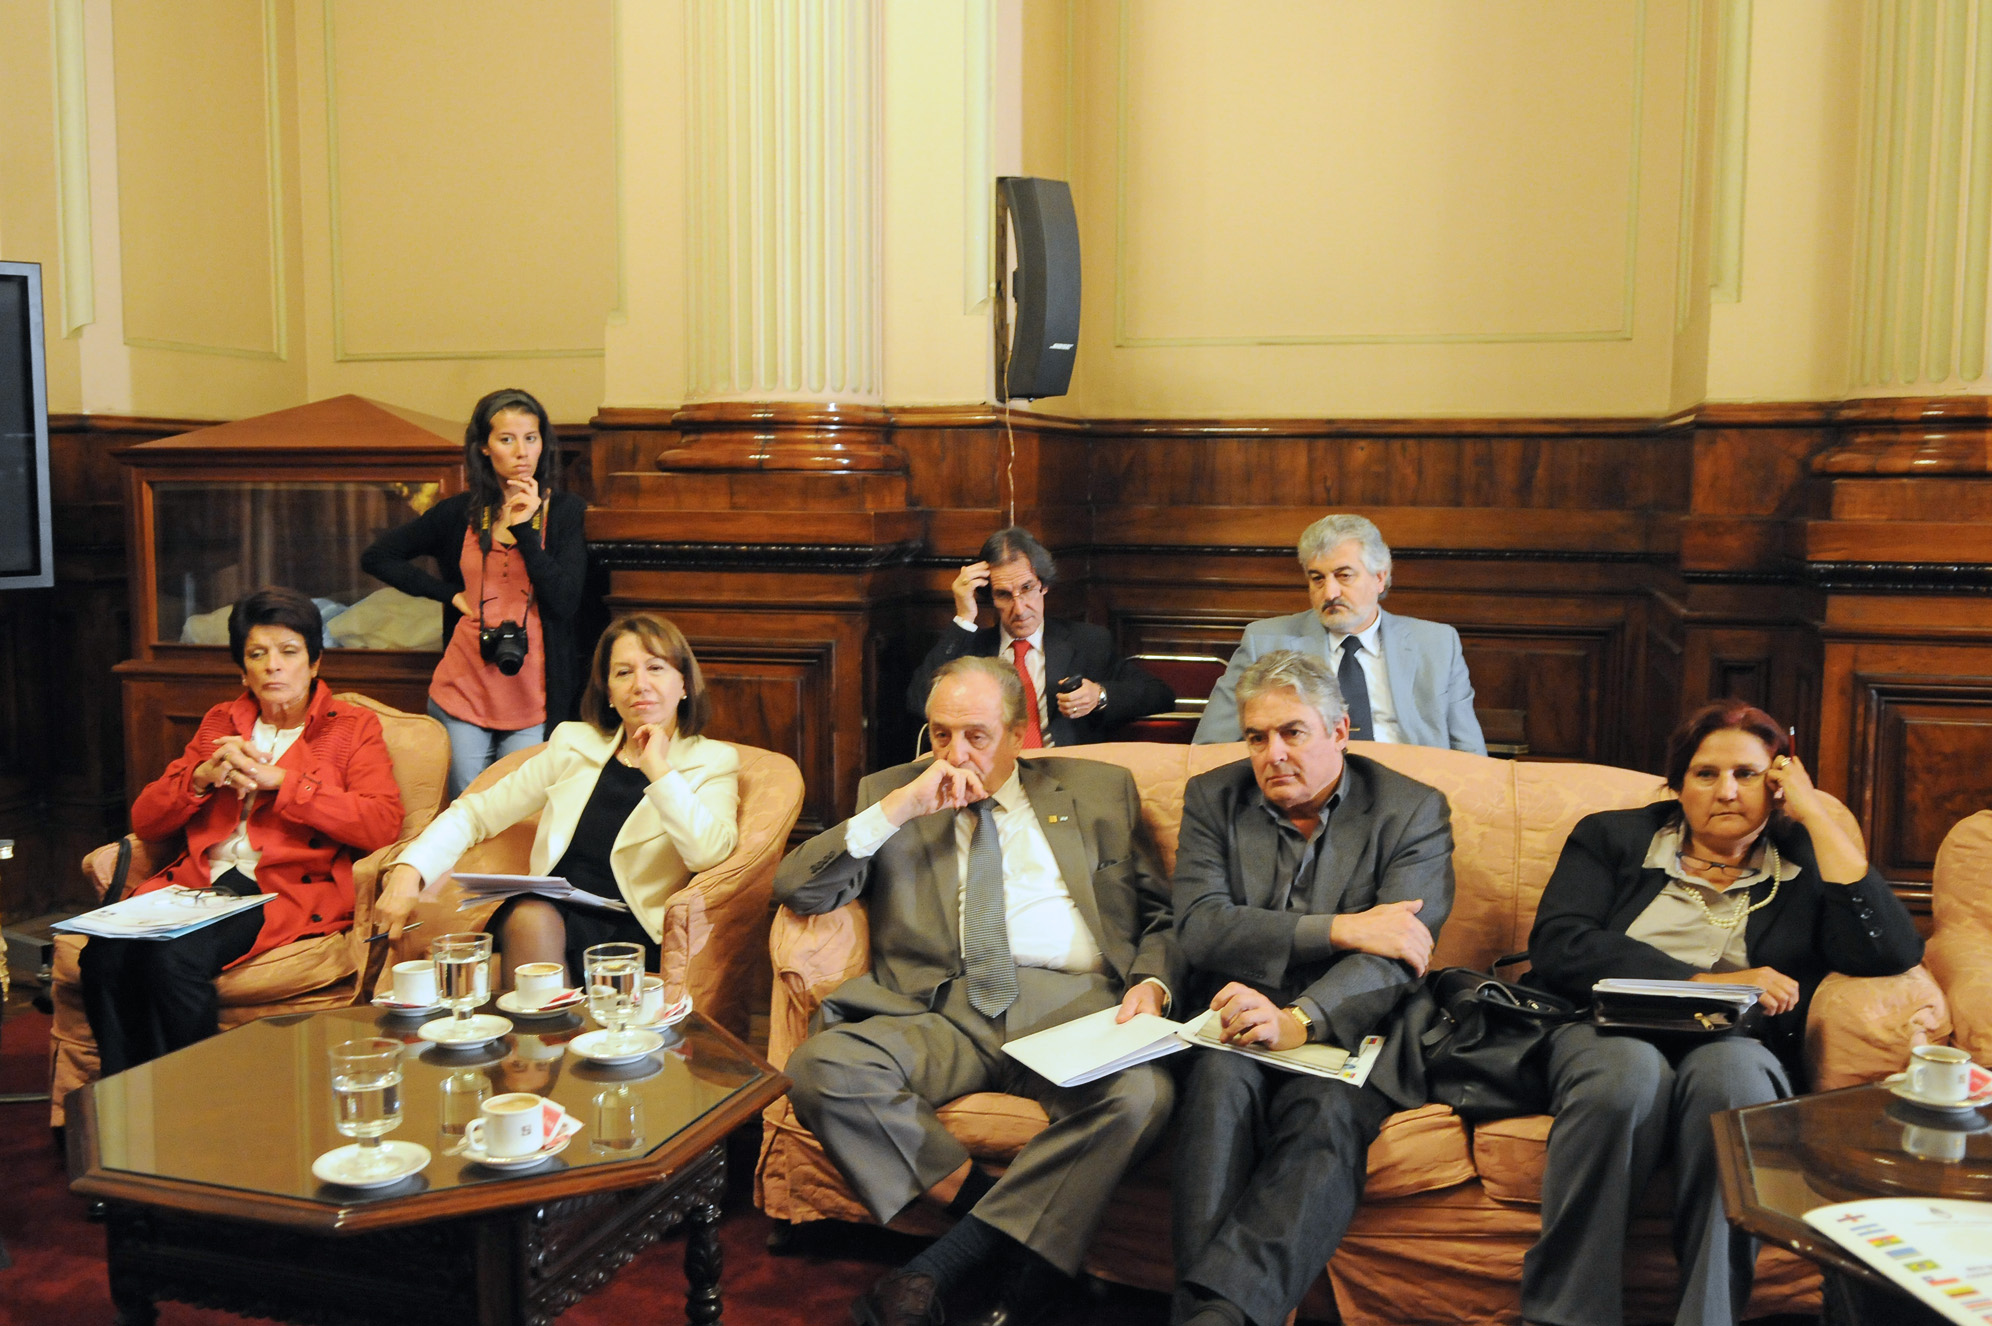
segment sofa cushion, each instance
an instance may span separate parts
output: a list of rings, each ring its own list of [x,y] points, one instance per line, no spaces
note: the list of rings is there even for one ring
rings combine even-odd
[[[1364,1199],[1382,1200],[1438,1190],[1471,1180],[1474,1176],[1465,1127],[1448,1105],[1430,1104],[1390,1116],[1369,1148]]]
[[[1933,931],[1924,960],[1948,1000],[1955,1044],[1971,1053],[1981,1063],[1992,1062],[1992,811],[1979,811],[1955,824],[1939,847],[1933,874]]]
[[[1494,1200],[1533,1204],[1540,1204],[1547,1138],[1553,1119],[1551,1115],[1530,1115],[1481,1123],[1472,1130],[1472,1160],[1487,1195]]]

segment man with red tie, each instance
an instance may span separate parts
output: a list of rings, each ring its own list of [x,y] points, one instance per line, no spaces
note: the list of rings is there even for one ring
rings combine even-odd
[[[935,672],[946,662],[967,655],[1001,658],[1017,668],[1026,693],[1025,749],[1104,741],[1113,728],[1134,718],[1172,708],[1174,695],[1165,683],[1116,653],[1108,631],[1087,622],[1047,618],[1043,598],[1057,577],[1054,560],[1028,529],[1013,526],[989,536],[977,560],[963,567],[952,583],[957,615],[916,672],[907,697],[908,710],[923,719]],[[985,628],[978,625],[980,603],[992,601],[999,624]]]

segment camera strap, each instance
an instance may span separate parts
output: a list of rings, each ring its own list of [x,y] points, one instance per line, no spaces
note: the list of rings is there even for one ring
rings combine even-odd
[[[480,513],[480,580],[478,600],[478,623],[480,640],[487,629],[484,608],[486,599],[484,582],[488,579],[488,561],[491,549],[492,508],[486,505]],[[529,523],[536,533],[543,535],[548,500],[543,498]],[[528,571],[528,599],[520,624],[526,627],[536,596],[536,588]]]

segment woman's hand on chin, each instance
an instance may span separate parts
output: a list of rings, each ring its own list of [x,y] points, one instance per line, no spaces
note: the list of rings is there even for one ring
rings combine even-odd
[[[649,723],[638,726],[628,734],[628,745],[635,752],[637,765],[649,782],[654,783],[671,770],[670,751],[672,736],[669,725],[665,723]]]

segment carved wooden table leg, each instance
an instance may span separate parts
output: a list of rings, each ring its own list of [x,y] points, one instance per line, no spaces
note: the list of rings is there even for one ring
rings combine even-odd
[[[127,1280],[112,1279],[111,1290],[117,1326],[154,1326],[157,1320],[157,1307],[149,1292]]]
[[[687,1304],[687,1322],[694,1326],[720,1326],[722,1309],[720,1283],[722,1267],[722,1252],[717,1233],[721,1212],[716,1201],[701,1201],[693,1204],[688,1213],[685,1267],[688,1285]]]

